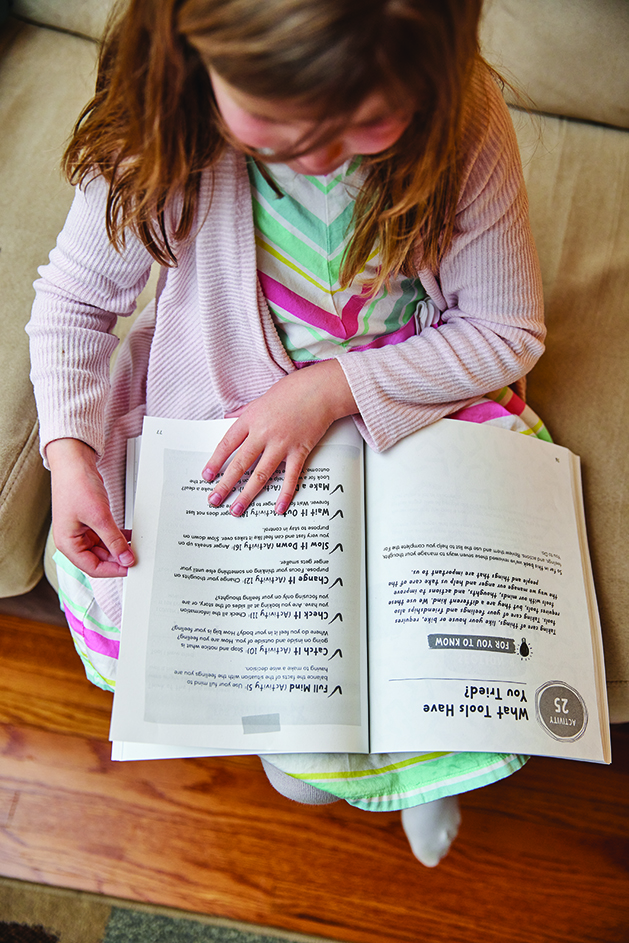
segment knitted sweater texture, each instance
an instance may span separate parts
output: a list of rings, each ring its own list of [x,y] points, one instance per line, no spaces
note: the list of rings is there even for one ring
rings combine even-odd
[[[205,172],[195,236],[177,249],[178,266],[161,272],[157,298],[139,317],[121,351],[110,380],[109,361],[118,340],[110,333],[118,317],[133,314],[137,297],[148,279],[152,259],[145,247],[129,232],[122,254],[109,246],[104,226],[107,186],[98,176],[77,193],[48,265],[41,268],[29,330],[33,379],[39,415],[42,453],[54,438],[73,437],[88,443],[100,456],[100,470],[108,490],[115,520],[122,526],[124,511],[125,440],[140,433],[144,415],[194,419],[219,419],[263,394],[271,385],[295,367],[281,344],[258,281],[250,188],[243,156],[228,149],[215,168]],[[539,268],[528,221],[528,208],[515,136],[508,111],[494,83],[486,77],[474,113],[466,115],[465,164],[453,242],[437,273],[420,267],[418,277],[442,314],[441,324],[397,345],[337,356],[361,412],[356,423],[370,447],[383,451],[404,436],[527,374],[542,352],[544,335]],[[121,580],[94,580],[97,601],[114,622],[120,621]]]

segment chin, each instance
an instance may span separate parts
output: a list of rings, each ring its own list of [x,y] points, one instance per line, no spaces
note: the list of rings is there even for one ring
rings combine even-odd
[[[324,166],[311,167],[298,160],[289,161],[288,166],[297,173],[315,176],[325,176],[331,174],[343,164],[347,158],[342,158]]]

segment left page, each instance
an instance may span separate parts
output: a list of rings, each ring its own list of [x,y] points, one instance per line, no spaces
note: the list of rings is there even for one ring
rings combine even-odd
[[[214,510],[206,501],[212,486],[202,480],[200,471],[232,421],[200,422],[147,418],[144,423],[134,516],[132,544],[138,560],[126,578],[119,668],[111,727],[111,740],[167,746],[165,754],[234,751],[248,752],[365,751],[368,744],[363,525],[363,445],[352,421],[337,423],[311,455],[292,504],[284,516],[275,515],[274,504],[282,482],[279,471],[242,517],[233,518],[226,505]]]

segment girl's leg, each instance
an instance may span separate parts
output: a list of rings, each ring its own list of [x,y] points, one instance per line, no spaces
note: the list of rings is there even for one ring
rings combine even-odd
[[[340,800],[336,797],[309,784],[286,774],[260,757],[265,772],[272,786],[283,796],[299,803],[316,805],[329,804]]]
[[[461,818],[459,810],[458,797],[452,796],[415,806],[402,811],[402,824],[414,855],[423,865],[434,868],[447,853],[457,834]],[[272,786],[285,797],[304,804],[321,805],[339,801],[336,797],[281,771],[260,757],[265,772]]]
[[[119,651],[120,630],[118,626],[111,624],[107,616],[97,604],[89,578],[74,566],[64,555],[57,551],[54,556],[57,570],[58,592],[62,608],[65,614],[76,649],[83,663],[88,679],[97,686],[105,690],[114,691]]]
[[[461,818],[457,796],[450,796],[401,810],[402,825],[414,855],[423,864],[428,867],[435,867],[448,852],[458,832]]]

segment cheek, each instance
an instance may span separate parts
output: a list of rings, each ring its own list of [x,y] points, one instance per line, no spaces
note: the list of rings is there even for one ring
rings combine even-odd
[[[355,153],[364,154],[376,154],[386,150],[397,142],[408,126],[409,121],[402,121],[380,128],[373,128],[357,129],[351,133],[351,148]]]
[[[260,122],[238,109],[226,106],[220,108],[223,119],[227,127],[235,139],[248,146],[256,148],[270,146],[267,141],[269,129],[265,124]]]
[[[259,149],[269,149],[273,151],[278,151],[291,147],[294,142],[294,137],[285,126],[262,120],[248,113],[228,100],[223,99],[217,94],[217,101],[224,122],[235,139],[248,147]]]

